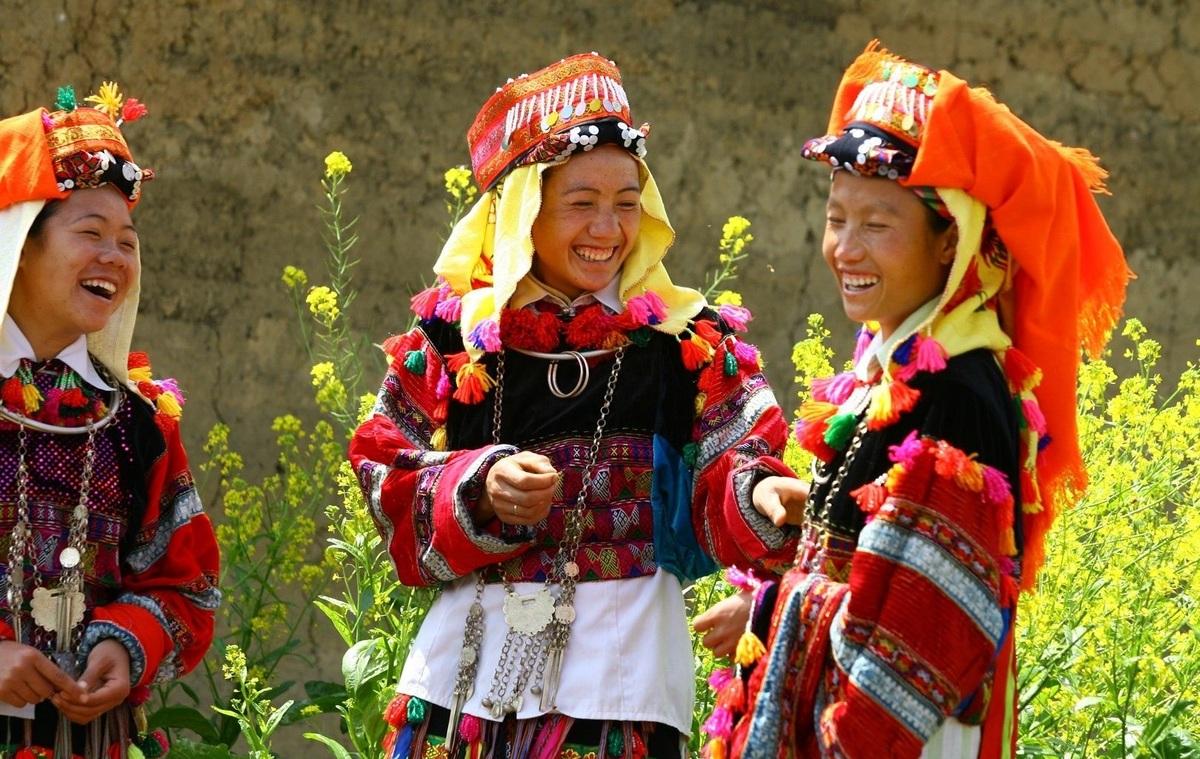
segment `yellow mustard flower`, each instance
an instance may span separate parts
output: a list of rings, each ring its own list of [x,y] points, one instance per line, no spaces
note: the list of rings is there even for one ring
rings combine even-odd
[[[329,287],[321,285],[311,288],[306,298],[306,302],[312,314],[319,320],[328,325],[335,321],[340,314],[337,296]]]
[[[353,167],[351,162],[345,154],[340,151],[333,151],[326,156],[325,161],[325,176],[329,179],[338,179],[350,173]]]
[[[742,306],[743,302],[743,298],[741,294],[735,291],[729,290],[722,290],[717,296],[714,301],[716,305],[725,305]]]
[[[307,285],[308,279],[306,272],[298,267],[288,265],[284,267],[281,279],[288,289],[297,289],[302,288]]]

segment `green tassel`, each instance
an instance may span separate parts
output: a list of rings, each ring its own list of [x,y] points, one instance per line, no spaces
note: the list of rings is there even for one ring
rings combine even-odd
[[[652,336],[652,330],[646,327],[642,327],[629,333],[628,336],[633,343],[639,347],[645,347],[650,343]]]
[[[55,106],[57,110],[72,111],[77,108],[77,100],[75,92],[72,86],[68,85],[58,88]]]
[[[426,702],[420,698],[412,697],[407,706],[407,725],[416,725],[420,724],[425,720],[427,707]]]
[[[834,416],[829,419],[827,428],[824,434],[824,440],[831,448],[840,451],[845,449],[853,435],[857,422],[857,416],[851,413],[842,413]]]
[[[624,736],[619,722],[612,722],[608,732],[607,745],[607,756],[612,757],[620,757],[624,755]]]
[[[423,350],[412,350],[407,352],[404,361],[404,365],[407,370],[414,374],[423,376],[426,370],[426,359]]]
[[[136,743],[130,745],[127,750],[126,755],[129,759],[147,759],[146,755],[141,750]]]
[[[693,442],[689,442],[682,447],[682,456],[686,464],[690,467],[694,468],[698,459],[699,451],[699,446]]]
[[[734,377],[737,373],[737,360],[733,352],[727,349],[724,356],[723,363],[724,374],[729,377]]]

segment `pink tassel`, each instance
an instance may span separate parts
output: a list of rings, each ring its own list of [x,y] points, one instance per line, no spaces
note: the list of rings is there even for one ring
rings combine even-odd
[[[840,405],[848,400],[856,386],[856,380],[855,375],[851,372],[845,372],[834,376],[831,380],[828,388],[829,402]]]
[[[732,716],[728,710],[718,707],[713,712],[705,722],[702,728],[704,732],[713,737],[725,738],[729,738],[732,733],[733,723]]]
[[[443,370],[436,384],[435,391],[436,397],[440,400],[444,400],[450,396],[451,388],[448,372]]]
[[[901,367],[895,372],[893,376],[901,381],[906,383],[910,381],[915,377],[919,370],[915,360]]]
[[[492,319],[486,319],[477,325],[471,332],[468,339],[474,346],[487,352],[497,352],[501,349],[500,330],[498,323]]]
[[[436,308],[438,304],[440,292],[438,287],[431,287],[420,291],[413,296],[410,301],[412,311],[422,320],[428,320],[434,317]]]
[[[667,313],[666,306],[661,297],[652,291],[648,291],[643,294],[630,299],[625,305],[632,320],[639,326],[643,326],[660,324],[666,317]]]
[[[718,307],[718,313],[721,319],[730,327],[738,332],[746,332],[748,328],[748,324],[753,317],[750,311],[744,307],[729,304]]]
[[[461,316],[461,299],[455,295],[452,295],[440,301],[435,308],[435,315],[444,321],[449,322],[456,322],[460,320]]]
[[[719,691],[729,682],[733,679],[734,675],[732,668],[715,668],[710,674],[708,678],[708,684],[713,691]]]
[[[757,370],[760,364],[759,359],[760,358],[758,349],[754,345],[738,340],[734,342],[734,354],[739,364],[748,369],[753,370]]]
[[[1007,503],[1011,504],[1012,498],[1010,486],[1006,475],[993,467],[984,465],[983,470],[983,490],[985,497],[989,503],[999,506]]]
[[[918,337],[916,348],[916,358],[914,362],[920,372],[937,372],[945,369],[948,355],[941,343],[932,337]]]
[[[924,450],[925,446],[917,431],[913,429],[899,445],[890,446],[888,450],[890,460],[894,463],[898,463],[909,467]]]
[[[1039,406],[1035,400],[1025,398],[1022,402],[1022,407],[1027,424],[1040,436],[1044,435],[1047,431],[1047,422]]]
[[[735,566],[729,566],[725,572],[725,579],[727,583],[743,591],[748,591],[757,589],[761,583],[751,574],[742,570]]]
[[[854,361],[857,363],[865,353],[870,344],[873,337],[872,333],[864,326],[859,329],[857,337],[856,346],[854,354]]]

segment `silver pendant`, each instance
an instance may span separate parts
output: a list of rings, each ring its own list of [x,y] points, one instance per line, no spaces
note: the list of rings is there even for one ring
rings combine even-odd
[[[511,630],[531,636],[542,632],[550,622],[554,613],[554,599],[548,588],[542,588],[533,593],[522,595],[510,592],[506,596],[503,608],[506,622]]]

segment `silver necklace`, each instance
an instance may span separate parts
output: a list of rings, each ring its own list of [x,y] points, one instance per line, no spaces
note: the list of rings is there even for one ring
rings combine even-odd
[[[588,452],[581,485],[573,507],[566,512],[564,535],[543,587],[530,594],[518,594],[513,583],[506,574],[501,574],[505,590],[504,613],[508,629],[488,693],[481,703],[497,721],[520,711],[525,690],[539,697],[540,708],[546,712],[555,709],[564,653],[575,617],[574,596],[580,570],[576,558],[583,531],[584,512],[626,347],[615,349],[613,366],[606,385],[599,415]],[[445,745],[452,745],[460,716],[467,700],[473,695],[484,625],[482,599],[485,581],[482,570],[477,575],[474,600],[468,612]],[[504,354],[502,350],[498,357],[496,385],[493,400],[492,441],[499,445],[505,372]],[[559,589],[557,597],[552,593],[555,586]]]

